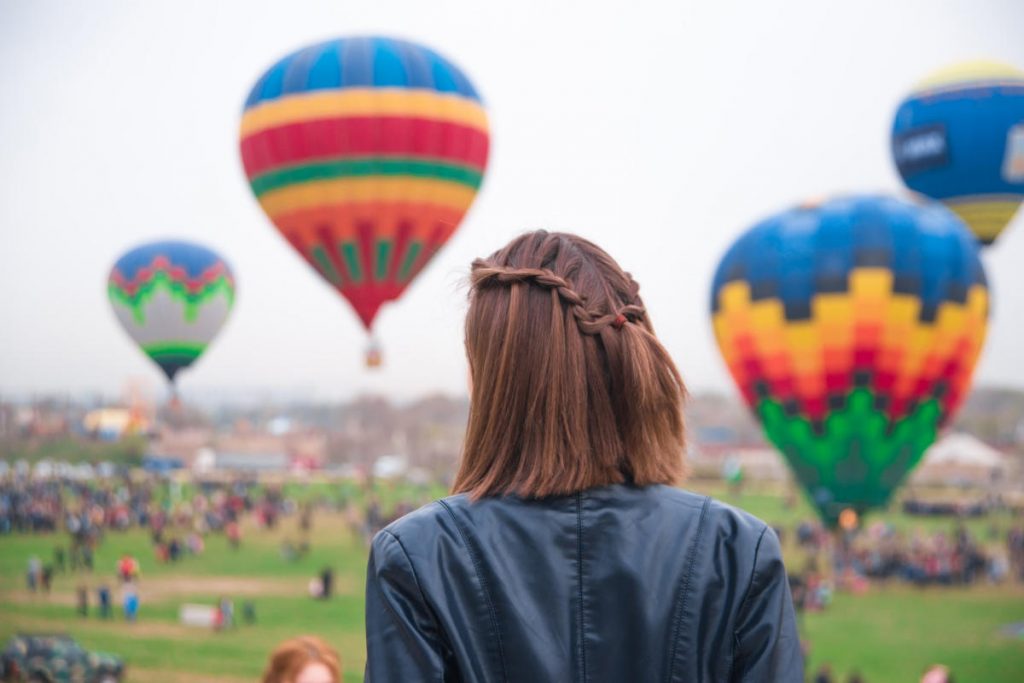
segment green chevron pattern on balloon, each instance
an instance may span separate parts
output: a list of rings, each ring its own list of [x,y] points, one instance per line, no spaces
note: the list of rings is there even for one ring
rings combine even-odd
[[[191,291],[187,283],[173,278],[165,270],[156,270],[149,280],[139,283],[137,290],[132,294],[113,282],[108,283],[108,293],[111,300],[130,309],[136,323],[145,325],[147,304],[158,291],[165,290],[173,300],[183,305],[184,319],[189,322],[195,321],[200,309],[209,301],[219,296],[225,296],[229,309],[234,303],[234,284],[227,275],[222,274],[195,291]]]
[[[933,398],[921,403],[903,419],[894,423],[876,405],[875,394],[865,387],[852,389],[843,408],[832,410],[817,433],[811,421],[800,415],[788,415],[780,402],[767,397],[758,402],[756,409],[769,438],[783,454],[824,519],[834,523],[844,508],[853,508],[861,512],[869,508],[885,505],[894,491],[922,457],[924,452],[935,439],[941,414],[939,402]]]
[[[127,252],[114,264],[108,277],[107,292],[117,319],[131,338],[173,384],[178,371],[189,367],[203,354],[226,320],[234,303],[235,281],[230,268],[224,259],[210,249],[197,244],[181,241],[162,241],[141,245]]]

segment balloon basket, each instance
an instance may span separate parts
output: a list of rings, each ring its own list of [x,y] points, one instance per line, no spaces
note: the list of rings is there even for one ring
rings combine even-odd
[[[383,363],[383,358],[381,348],[375,343],[371,343],[371,345],[367,348],[365,356],[365,366],[370,369],[376,369],[381,367]]]

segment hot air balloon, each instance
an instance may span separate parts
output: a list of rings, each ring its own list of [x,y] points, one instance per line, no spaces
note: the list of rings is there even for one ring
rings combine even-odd
[[[177,374],[194,363],[221,329],[232,307],[235,294],[235,281],[228,264],[216,252],[197,244],[181,241],[161,241],[141,245],[125,253],[114,265],[108,278],[108,295],[117,318],[128,334],[165,374],[173,389]]]
[[[382,304],[398,297],[457,228],[476,195],[486,167],[489,142],[487,117],[480,98],[469,79],[453,64],[425,46],[385,37],[350,37],[305,47],[274,64],[255,84],[245,104],[240,133],[241,158],[252,189],[264,211],[295,250],[352,305],[368,333]],[[367,364],[379,364],[380,350],[372,345]]]
[[[892,133],[892,152],[897,169],[910,189],[942,202],[959,215],[984,245],[991,244],[1012,219],[1024,197],[1024,72],[1010,66],[987,62],[971,62],[940,71],[918,86],[900,105],[895,116]]]
[[[781,452],[825,522],[834,526],[843,510],[863,511],[884,505],[963,401],[986,334],[989,294],[976,241],[956,216],[937,203],[919,204],[881,196],[855,196],[794,208],[757,223],[730,247],[715,271],[711,297],[711,317],[720,352],[745,400],[761,422],[767,437]]]

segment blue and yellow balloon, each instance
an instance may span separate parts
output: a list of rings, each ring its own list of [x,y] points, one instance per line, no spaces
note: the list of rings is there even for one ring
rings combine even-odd
[[[911,190],[944,203],[964,221],[982,244],[991,244],[1011,221],[1024,197],[1024,72],[1007,65],[990,62],[968,62],[939,71],[923,82],[900,104],[895,116],[892,133],[892,154],[900,175]]]

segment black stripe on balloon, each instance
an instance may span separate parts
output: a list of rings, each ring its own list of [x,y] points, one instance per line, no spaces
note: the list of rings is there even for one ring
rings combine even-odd
[[[847,400],[847,394],[833,393],[828,396],[828,406],[831,411],[840,411],[846,408]]]
[[[937,316],[938,306],[938,302],[926,301],[922,301],[919,319],[922,322],[930,323],[934,322]]]
[[[895,273],[893,281],[893,291],[897,294],[916,294],[920,292],[921,288],[921,280],[919,275],[907,273]]]
[[[813,434],[820,437],[825,435],[825,425],[824,420],[820,419],[811,419],[811,427]]]
[[[754,391],[758,398],[762,399],[766,399],[770,397],[770,395],[768,383],[763,380],[757,380],[754,384]]]
[[[744,263],[739,261],[735,261],[728,266],[724,275],[724,280],[727,282],[746,279],[746,267]]]
[[[789,417],[796,417],[799,413],[799,404],[797,400],[793,399],[787,399],[783,405],[785,414]]]
[[[828,272],[815,275],[815,287],[816,293],[823,294],[830,293],[843,293],[848,291],[848,273]]]
[[[879,267],[888,266],[891,261],[891,250],[882,248],[860,248],[855,251],[854,257],[855,267]]]
[[[778,284],[776,280],[767,280],[763,279],[750,282],[751,299],[755,301],[777,297],[778,293]]]
[[[953,281],[948,284],[947,288],[946,299],[955,303],[964,304],[967,300],[967,287],[963,282]]]
[[[871,374],[869,371],[861,370],[854,371],[854,384],[858,387],[865,387],[870,384]]]
[[[807,299],[798,299],[794,300],[784,300],[783,303],[785,317],[787,321],[793,321],[810,320],[812,311],[811,301]]]
[[[933,397],[938,400],[942,399],[949,389],[945,380],[937,381],[932,393]]]

